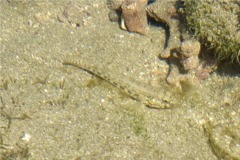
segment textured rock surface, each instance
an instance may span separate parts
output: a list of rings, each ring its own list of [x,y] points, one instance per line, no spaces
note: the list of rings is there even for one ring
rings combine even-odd
[[[197,0],[199,1],[191,0],[185,0],[185,10],[187,22],[191,30],[194,31],[197,37],[207,48],[214,49],[215,55],[218,60],[223,60],[238,61],[240,64],[240,4],[239,0]]]

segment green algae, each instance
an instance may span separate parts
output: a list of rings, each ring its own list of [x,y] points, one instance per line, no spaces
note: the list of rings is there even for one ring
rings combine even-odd
[[[214,54],[217,60],[221,61],[222,60],[226,60],[232,62],[236,62],[240,63],[240,15],[240,5],[238,0],[229,1],[227,0],[197,0],[199,1],[191,0],[186,0],[184,4],[185,4],[185,9],[186,19],[189,29],[194,32],[196,36],[207,49],[213,49]]]

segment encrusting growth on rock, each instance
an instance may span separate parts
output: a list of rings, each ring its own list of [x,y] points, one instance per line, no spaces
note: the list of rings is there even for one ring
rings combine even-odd
[[[171,85],[175,86],[180,89],[182,89],[180,81],[181,82],[186,81],[191,82],[191,81],[197,84],[199,80],[203,80],[207,78],[211,72],[213,72],[216,68],[216,63],[215,61],[210,59],[202,60],[200,61],[199,57],[201,46],[199,42],[195,40],[186,40],[181,43],[180,49],[179,47],[176,52],[172,54],[169,58],[170,62],[170,69],[169,74],[167,78],[167,82]]]
[[[145,6],[147,5],[147,1],[149,0],[126,0],[121,6],[122,12],[122,16],[123,20],[122,25],[125,25],[121,27],[123,27],[125,26],[128,31],[132,32],[136,32],[141,34],[146,35],[148,31],[148,25],[147,14],[145,11]]]
[[[135,32],[141,34],[146,35],[148,31],[148,25],[147,14],[145,10],[146,5],[147,7],[148,0],[108,0],[108,2],[107,3],[109,8],[113,10],[121,10],[122,13],[121,18],[121,27],[123,30],[127,30],[130,32]]]

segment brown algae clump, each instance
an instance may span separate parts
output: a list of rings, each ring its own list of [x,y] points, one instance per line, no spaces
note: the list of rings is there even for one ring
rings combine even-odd
[[[229,60],[232,62],[236,62],[240,63],[240,4],[239,0],[196,0],[186,0],[184,4],[185,8],[186,19],[188,26],[191,31],[194,31],[196,36],[204,46],[210,49],[213,49],[217,60]]]

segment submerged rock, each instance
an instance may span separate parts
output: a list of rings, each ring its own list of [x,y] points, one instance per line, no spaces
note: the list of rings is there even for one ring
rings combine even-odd
[[[231,62],[236,62],[240,63],[240,4],[239,0],[231,0],[233,1],[225,0],[187,0],[184,2],[185,8],[186,19],[189,29],[194,32],[196,36],[205,47],[213,50],[218,61],[219,60],[227,60]]]

